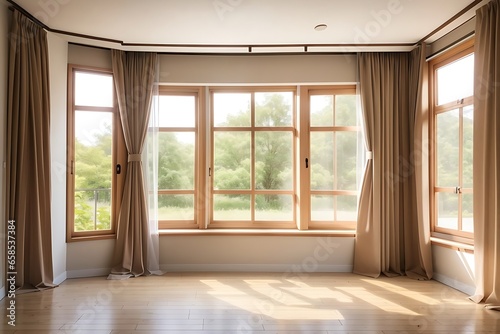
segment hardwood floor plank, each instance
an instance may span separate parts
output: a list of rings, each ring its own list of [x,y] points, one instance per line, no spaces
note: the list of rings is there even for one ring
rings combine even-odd
[[[500,333],[500,312],[492,311],[469,301],[466,295],[435,281],[417,281],[404,277],[374,279],[347,273],[173,273],[162,276],[139,277],[123,281],[110,281],[102,277],[78,279],[68,279],[57,288],[34,293],[16,295],[16,327],[8,326],[6,316],[0,326],[0,334],[31,333],[35,334],[56,333],[114,334],[209,333],[213,334],[230,333],[287,333],[311,333],[334,334],[348,333],[371,334],[402,333]],[[5,315],[10,301],[5,297],[0,303]]]

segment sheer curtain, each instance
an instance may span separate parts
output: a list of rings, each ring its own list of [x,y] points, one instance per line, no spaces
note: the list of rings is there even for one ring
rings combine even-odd
[[[146,139],[146,148],[143,155],[143,160],[148,165],[145,169],[145,176],[147,193],[149,218],[150,241],[148,252],[148,270],[151,274],[160,275],[164,274],[159,267],[159,242],[158,219],[158,150],[159,140],[158,136],[159,132],[159,108],[158,75],[158,65],[157,67],[155,82],[153,89],[153,93],[151,111],[148,129],[148,133]]]
[[[406,275],[419,279],[428,279],[432,277],[432,265],[428,224],[424,219],[424,211],[419,219],[417,212],[418,205],[416,197],[417,190],[423,181],[421,172],[418,177],[415,170],[426,167],[417,165],[413,157],[416,153],[415,136],[416,119],[420,119],[423,112],[422,73],[425,72],[424,46],[421,45],[411,53],[363,53],[359,55],[359,76],[366,149],[369,153],[360,195],[354,261],[354,273],[375,277],[382,273],[388,276]]]
[[[474,154],[473,162],[474,166],[473,174],[474,192],[474,243],[476,292],[470,299],[478,303],[484,301],[488,307],[500,310],[500,264],[499,260],[500,248],[500,62],[500,0],[494,0],[479,9],[476,14],[475,49],[474,116],[473,146]]]
[[[16,287],[53,288],[53,267],[52,258],[50,197],[51,199],[50,164],[50,105],[48,52],[46,32],[15,9],[10,32],[8,78],[7,118],[6,189],[6,210],[9,238],[14,237],[16,244],[16,260],[15,267],[8,267],[7,272],[16,272]],[[9,233],[14,230],[15,234]]]
[[[151,252],[155,247],[152,236],[158,234],[150,230],[150,221],[148,217],[148,209],[142,160],[142,155],[145,139],[147,135],[150,114],[153,98],[154,84],[158,65],[156,53],[138,52],[126,52],[112,49],[112,61],[114,80],[118,101],[120,115],[128,157],[128,162],[117,228],[117,237],[114,254],[112,274],[131,276],[138,276],[153,272],[148,269],[157,270],[158,264],[151,264]]]

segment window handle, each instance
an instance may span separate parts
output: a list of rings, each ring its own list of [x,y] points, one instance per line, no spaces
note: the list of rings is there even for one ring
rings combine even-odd
[[[462,187],[458,186],[456,187],[455,188],[455,193],[457,194],[461,193],[461,188]]]
[[[308,158],[305,158],[305,168],[308,168],[309,163]]]
[[[116,166],[116,172],[117,174],[121,174],[121,166],[122,165],[118,164]]]

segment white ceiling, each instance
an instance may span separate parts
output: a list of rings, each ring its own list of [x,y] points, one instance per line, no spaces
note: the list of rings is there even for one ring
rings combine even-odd
[[[176,44],[192,46],[185,50],[202,51],[219,50],[231,52],[232,48],[193,48],[192,45],[273,45],[291,44],[295,45],[316,44],[358,44],[362,47],[368,44],[404,44],[417,42],[470,4],[473,0],[264,0],[52,0],[13,0],[19,5],[52,29],[115,40],[125,43],[124,49],[148,49],[171,50],[166,47],[127,46],[128,43],[151,44]],[[432,41],[474,16],[476,10],[471,10],[427,41]],[[60,35],[70,41],[112,47],[113,43],[93,41],[73,36]],[[316,24],[328,24],[327,30],[314,31]],[[353,49],[346,47],[345,51]]]

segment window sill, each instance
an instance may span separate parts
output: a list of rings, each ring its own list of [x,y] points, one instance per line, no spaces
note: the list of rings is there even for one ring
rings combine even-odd
[[[431,244],[443,247],[448,248],[462,252],[470,253],[473,254],[474,252],[474,245],[469,244],[462,242],[454,241],[436,237],[431,237],[430,240],[431,240]]]
[[[110,239],[116,239],[116,234],[114,233],[108,234],[110,233],[106,234],[89,234],[87,235],[83,234],[75,235],[68,237],[67,238],[66,242],[68,243],[75,242],[88,241],[92,241]]]
[[[203,230],[199,229],[164,229],[159,231],[160,236],[239,236],[288,236],[315,237],[319,236],[338,237],[355,237],[355,231],[351,230],[296,230],[274,229],[207,229]]]

